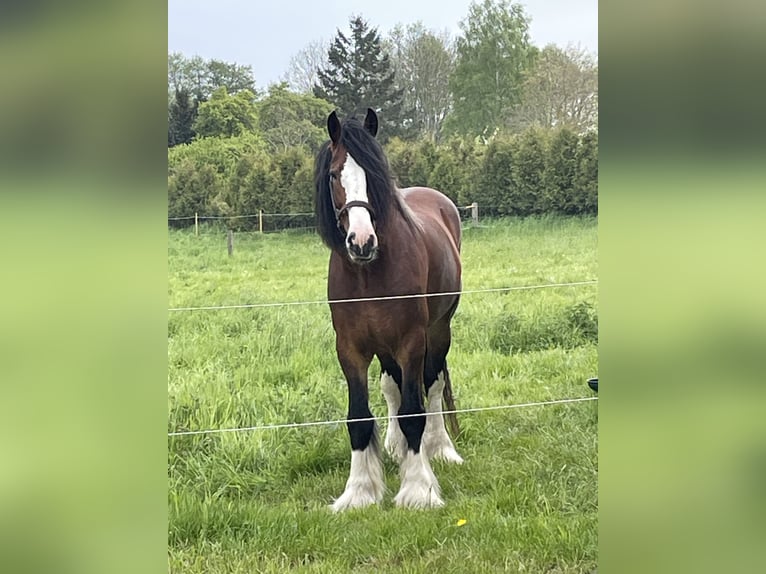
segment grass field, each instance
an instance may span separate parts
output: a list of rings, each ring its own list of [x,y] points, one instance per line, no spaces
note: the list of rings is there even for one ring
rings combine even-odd
[[[386,496],[381,506],[335,515],[327,507],[342,492],[349,472],[350,450],[345,425],[172,437],[168,438],[169,572],[374,573],[388,572],[514,572],[569,573],[594,571],[597,563],[597,401],[460,415],[462,434],[454,443],[466,462],[461,467],[433,462],[446,505],[434,511],[397,510],[391,501],[399,486],[398,468],[385,457]],[[346,387],[334,353],[334,338],[327,304],[272,308],[170,312],[168,322],[168,432],[344,418],[346,411]],[[502,293],[465,294],[453,322],[453,343],[449,361],[457,408],[511,404],[592,395],[585,380],[597,374],[597,285],[586,285]],[[198,237],[187,231],[168,232],[169,307],[318,300],[326,299],[327,250],[312,233],[236,234],[233,258],[227,255],[225,233],[204,230]],[[593,218],[507,219],[463,231],[464,290],[578,281],[597,278],[597,221]],[[371,409],[375,415],[386,415],[376,361],[370,369]]]

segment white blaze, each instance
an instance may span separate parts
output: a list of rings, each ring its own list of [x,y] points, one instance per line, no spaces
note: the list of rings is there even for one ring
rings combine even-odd
[[[364,171],[353,158],[349,152],[342,170],[340,178],[346,194],[346,203],[353,201],[360,201],[368,203],[366,175]],[[355,233],[354,243],[363,246],[370,236],[374,235],[374,229],[369,211],[362,207],[351,207],[348,211],[349,224],[347,234]]]

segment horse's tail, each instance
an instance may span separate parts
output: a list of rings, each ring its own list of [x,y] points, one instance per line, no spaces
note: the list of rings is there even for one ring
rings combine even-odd
[[[450,377],[446,362],[445,362],[443,371],[444,373],[445,383],[443,393],[443,399],[447,411],[456,411],[455,406]],[[458,438],[460,431],[456,412],[451,412],[445,415],[453,438]]]

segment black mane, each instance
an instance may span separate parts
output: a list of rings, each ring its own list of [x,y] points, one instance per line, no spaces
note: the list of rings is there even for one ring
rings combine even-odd
[[[375,223],[378,229],[383,229],[393,206],[399,207],[396,189],[387,159],[379,142],[366,130],[361,122],[355,118],[348,118],[342,121],[341,143],[366,173],[368,198],[376,217]],[[316,158],[315,169],[315,209],[319,234],[326,245],[332,249],[345,250],[345,239],[342,231],[338,229],[329,187],[329,170],[331,158],[330,140],[321,146]]]

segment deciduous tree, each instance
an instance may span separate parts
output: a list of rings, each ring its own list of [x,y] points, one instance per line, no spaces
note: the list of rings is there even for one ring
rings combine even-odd
[[[202,137],[218,136],[223,137],[233,137],[254,130],[257,121],[257,117],[253,93],[248,90],[244,90],[232,95],[228,94],[225,87],[221,87],[212,94],[209,100],[199,105],[197,118],[194,124],[194,130]]]
[[[268,95],[257,104],[258,112],[258,126],[268,144],[276,151],[285,151],[293,147],[304,147],[314,153],[327,137],[326,124],[327,118],[333,109],[331,104],[308,93],[300,94],[289,91],[286,83],[270,85]]]
[[[170,96],[178,89],[182,89],[190,93],[198,102],[207,101],[214,91],[221,87],[226,87],[228,93],[233,94],[246,90],[256,93],[251,66],[235,64],[213,59],[205,60],[199,56],[187,58],[182,53],[168,53],[168,91]]]
[[[484,0],[471,4],[467,18],[459,24],[464,34],[457,39],[457,60],[455,69],[450,79],[454,102],[454,110],[449,119],[449,128],[460,133],[477,135],[490,133],[497,127],[503,125],[520,101],[521,87],[525,72],[533,62],[538,49],[531,45],[529,35],[529,19],[521,5],[504,0]]]
[[[454,68],[455,54],[451,39],[447,33],[438,34],[426,29],[422,23],[418,22],[405,28],[400,25],[394,28],[389,36],[388,43],[390,47],[398,85],[404,88],[404,108],[412,111],[413,131],[419,135],[423,135],[434,141],[440,136],[443,122],[451,108],[451,93],[449,87],[449,78]]]
[[[530,70],[524,82],[522,93],[522,102],[514,118],[514,123],[521,126],[534,125],[545,127],[558,127],[567,126],[579,132],[596,127],[598,118],[598,67],[592,56],[584,50],[571,46],[566,49],[562,49],[554,45],[548,45],[542,50],[537,59],[534,68]]]
[[[319,70],[328,66],[328,55],[329,43],[322,39],[310,41],[307,45],[292,56],[289,62],[287,72],[283,75],[283,80],[288,83],[289,87],[294,91],[301,93],[312,93],[315,85],[319,83]]]

